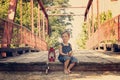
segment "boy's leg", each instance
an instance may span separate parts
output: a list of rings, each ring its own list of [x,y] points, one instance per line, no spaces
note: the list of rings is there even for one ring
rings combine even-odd
[[[70,64],[68,68],[68,71],[71,72],[70,70],[74,67],[75,63],[76,62],[74,62]]]
[[[71,62],[68,68],[68,71],[71,72],[70,70],[71,70],[78,61],[75,57],[71,57],[71,61],[70,59]]]
[[[68,68],[67,68],[69,64],[70,60],[68,58],[64,63],[64,71],[65,73],[69,73],[68,70]]]

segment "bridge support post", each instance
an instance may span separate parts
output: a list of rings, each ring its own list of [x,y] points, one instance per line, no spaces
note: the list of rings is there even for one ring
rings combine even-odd
[[[33,35],[34,33],[34,20],[33,7],[33,0],[30,0],[31,6],[31,28]]]
[[[17,0],[10,0],[10,3],[8,11],[8,19],[7,17],[8,22],[6,23],[5,24],[3,36],[2,43],[1,47],[4,48],[10,47],[11,40],[13,27],[13,24],[9,22],[13,22],[15,17],[16,10],[17,4]],[[6,52],[2,52],[2,57],[7,57]]]
[[[40,17],[41,19],[40,14],[41,16],[40,11],[40,7],[38,3],[38,19],[37,26],[38,32],[38,36],[41,37],[40,30],[41,30],[40,26],[41,28],[40,21]]]
[[[103,45],[103,50],[106,51],[107,50],[107,46],[105,42]]]
[[[120,14],[118,17],[118,42],[120,45]]]
[[[97,3],[97,16],[98,28],[98,45],[101,43],[100,42],[100,33],[99,35],[100,31],[100,22],[99,9],[99,0],[97,0],[96,5]],[[99,45],[98,48],[98,50],[100,50],[100,46]]]

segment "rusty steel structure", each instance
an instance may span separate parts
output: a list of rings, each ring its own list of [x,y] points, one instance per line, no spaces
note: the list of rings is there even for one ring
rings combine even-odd
[[[105,42],[103,43],[108,42],[112,40],[116,40],[118,44],[120,41],[120,15],[116,16],[116,17],[109,20],[102,24],[100,24],[100,18],[99,13],[100,15],[99,6],[99,1],[101,0],[88,0],[87,6],[71,7],[53,7],[45,8],[41,0],[36,0],[38,3],[38,19],[37,24],[38,34],[35,34],[34,31],[34,26],[33,3],[34,5],[33,1],[35,0],[30,0],[31,6],[31,30],[30,30],[26,28],[22,25],[22,0],[20,0],[20,8],[21,6],[20,13],[20,25],[19,25],[15,23],[14,22],[16,12],[17,4],[18,0],[10,0],[10,3],[8,11],[8,16],[6,20],[0,18],[0,38],[1,36],[2,35],[2,40],[0,41],[1,47],[2,48],[7,49],[5,48],[10,48],[10,47],[12,44],[15,48],[20,47],[29,47],[40,50],[47,50],[47,44],[45,41],[45,35],[49,35],[50,33],[51,27],[50,29],[49,23],[48,16],[84,16],[84,20],[87,24],[88,28],[88,32],[89,38],[87,41],[86,45],[88,49],[92,49],[97,47],[95,46],[99,46],[100,43]],[[67,9],[69,8],[85,8],[85,13],[83,14],[47,14],[47,10],[60,9]],[[93,14],[94,9],[93,5],[93,1],[96,1],[96,11],[97,21],[98,25],[97,26],[98,28],[95,32],[94,25],[94,12]],[[89,22],[89,18],[90,16],[92,20],[92,24],[90,26]],[[5,51],[0,52],[3,53],[3,57],[7,56],[6,55]],[[40,29],[42,31],[42,35],[40,31]],[[113,1],[118,1],[116,0],[110,0]],[[89,14],[91,11],[91,15]],[[3,34],[1,34],[2,32]]]
[[[75,6],[73,7],[47,7],[46,10],[49,11],[47,10],[52,10],[59,9],[57,10],[64,9],[83,9],[81,8],[85,9],[87,7],[85,6],[78,6],[80,7]],[[48,14],[48,16],[84,16],[84,14],[68,14],[58,13],[60,14],[56,13],[58,14],[55,13],[53,14]]]
[[[92,49],[98,46],[100,43],[105,42],[103,43],[108,42],[112,40],[116,40],[118,43],[120,40],[120,15],[117,16],[113,18],[114,19],[109,20],[104,23],[100,25],[99,29],[97,29],[95,33],[92,34],[92,35],[87,42],[87,48],[90,49],[91,48]]]
[[[37,1],[39,5],[38,6],[38,16],[37,29],[39,29],[38,35],[34,34],[34,26],[33,9],[33,0],[30,0],[31,8],[31,31],[26,28],[23,26],[22,25],[22,0],[20,0],[20,8],[21,6],[20,13],[20,25],[19,25],[15,23],[14,24],[15,13],[16,15],[17,1],[19,0],[10,0],[10,3],[8,11],[8,16],[6,20],[0,19],[1,23],[2,27],[3,25],[4,30],[1,43],[1,48],[10,48],[11,45],[15,45],[15,47],[28,46],[34,48],[36,48],[42,50],[47,50],[47,43],[45,41],[45,35],[48,34],[49,36],[50,32],[50,28],[49,23],[48,16],[64,16],[62,15],[67,16],[85,16],[85,18],[86,18],[91,4],[92,2],[92,0],[89,0],[88,2],[87,9],[85,6],[73,7],[54,7],[44,8],[44,6],[41,0],[35,0]],[[48,15],[46,11],[49,9],[53,9],[54,8],[62,9],[69,8],[86,8],[86,10],[85,15],[83,14],[56,14]],[[42,34],[40,34],[40,29],[42,29]],[[42,23],[41,23],[39,19],[42,19]],[[41,13],[41,17],[40,15]],[[3,51],[2,53],[4,53]]]
[[[32,28],[31,31],[26,28],[23,26],[22,25],[22,10],[20,13],[21,17],[20,18],[20,25],[19,25],[15,23],[14,22],[17,6],[17,4],[18,0],[10,0],[10,2],[8,12],[8,16],[6,20],[2,19],[0,19],[0,25],[2,29],[3,34],[0,35],[2,35],[2,39],[0,43],[1,44],[1,48],[8,49],[6,48],[11,48],[11,45],[14,45],[14,47],[24,47],[28,46],[34,49],[43,50],[47,50],[47,43],[45,41],[45,35],[49,35],[50,29],[49,25],[48,16],[41,0],[37,0],[38,2],[39,10],[39,14],[40,14],[40,12],[43,17],[41,18],[42,20],[42,26],[40,22],[39,21],[38,25],[39,23],[38,28],[40,31],[40,27],[43,27],[42,38],[40,35],[41,35],[39,31],[39,35],[37,35],[34,33],[34,25],[33,10],[33,0],[29,0],[31,1],[31,24]],[[3,57],[6,57],[6,53],[7,52],[3,51],[1,53]],[[20,2],[20,6],[22,9],[22,0]],[[40,17],[39,15],[39,20],[40,18]]]
[[[101,24],[100,21],[100,7],[99,3],[100,5],[100,0],[95,0],[96,6],[96,11],[97,23],[98,23],[97,27],[98,27],[96,31],[94,28],[94,24],[93,24],[94,22],[95,14],[93,13],[94,9],[93,4],[93,0],[89,0],[88,5],[85,12],[85,17],[84,19],[87,24],[88,28],[88,34],[89,36],[87,41],[86,46],[88,49],[100,49],[100,47],[103,47],[104,50],[106,50],[106,48],[111,47],[111,49],[113,48],[117,48],[113,46],[115,45],[114,44],[118,45],[117,46],[118,49],[119,48],[120,38],[120,15],[118,15],[115,17],[109,20],[108,20]],[[92,21],[90,26],[89,22],[90,22],[89,20],[90,16]],[[113,1],[118,1],[116,0],[110,0]],[[91,14],[89,15],[90,12]],[[90,11],[91,9],[91,12]],[[109,44],[111,45],[108,45]]]
[[[13,32],[11,35],[11,39],[10,44],[12,44],[16,47],[29,47],[38,49],[43,50],[47,50],[46,46],[47,46],[46,42],[41,38],[37,36],[39,35],[36,35],[30,31],[30,30],[25,27],[20,25],[13,22],[11,22],[7,20],[0,19],[0,25],[3,26],[5,25],[3,24],[12,24]],[[20,37],[21,35],[22,37],[23,38]],[[22,30],[22,34],[21,32]]]
[[[84,21],[86,21],[89,10],[92,4],[93,0],[89,0],[87,6],[87,7],[85,11],[84,17]]]

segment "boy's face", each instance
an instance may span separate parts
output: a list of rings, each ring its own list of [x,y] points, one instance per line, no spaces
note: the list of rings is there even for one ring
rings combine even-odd
[[[69,37],[67,33],[66,33],[62,34],[62,36],[63,42],[67,43],[70,37]]]

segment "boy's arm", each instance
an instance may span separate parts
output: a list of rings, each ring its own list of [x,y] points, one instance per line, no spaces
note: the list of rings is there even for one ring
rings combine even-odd
[[[69,56],[72,56],[73,52],[72,50],[69,52]],[[70,43],[71,50],[72,48],[71,44]]]
[[[62,46],[60,44],[59,49],[59,54],[64,55],[69,55],[64,53],[62,51]]]
[[[73,52],[74,51],[70,51],[69,54],[69,56],[72,56]]]

